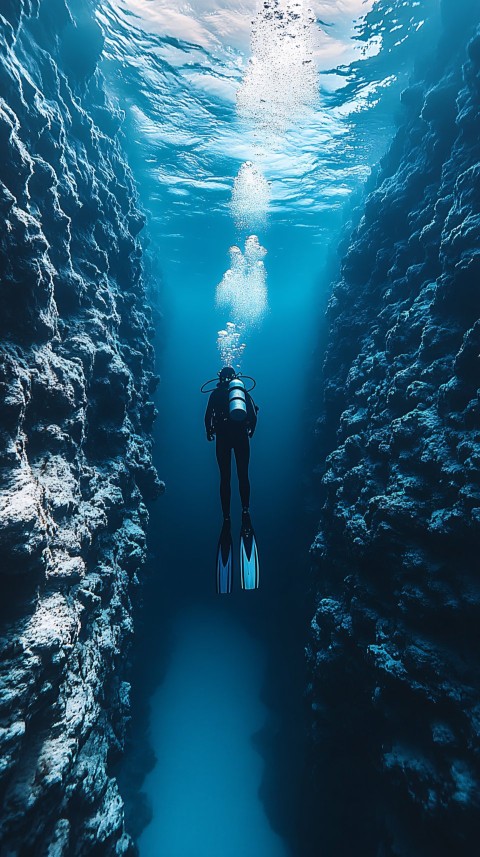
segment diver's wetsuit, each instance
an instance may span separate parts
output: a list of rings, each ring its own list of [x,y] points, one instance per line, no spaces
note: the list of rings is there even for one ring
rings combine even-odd
[[[248,472],[250,453],[250,447],[249,438],[253,436],[257,422],[256,409],[249,394],[246,394],[247,416],[245,420],[236,422],[229,418],[228,401],[228,384],[219,384],[212,392],[209,399],[205,415],[205,424],[207,435],[210,439],[216,434],[216,455],[220,473],[220,497],[224,518],[229,518],[230,514],[231,482],[231,453],[233,449],[236,462],[242,508],[248,509],[250,498],[250,486]]]

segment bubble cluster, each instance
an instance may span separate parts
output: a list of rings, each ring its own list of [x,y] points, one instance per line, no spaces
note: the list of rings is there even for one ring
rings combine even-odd
[[[230,248],[230,267],[217,287],[216,297],[217,305],[228,308],[234,323],[238,325],[242,325],[245,330],[259,322],[267,310],[267,298],[266,271],[263,261],[266,251],[259,243],[257,236],[251,235],[246,240],[243,254],[239,247],[235,246]]]
[[[271,136],[285,133],[286,129],[304,114],[306,108],[315,105],[318,95],[318,77],[314,57],[315,17],[305,2],[288,0],[265,0],[253,23],[252,38],[252,56],[242,83],[237,93],[237,110],[241,117],[255,124],[256,128]]]
[[[270,193],[269,185],[258,167],[249,161],[245,161],[241,166],[234,182],[231,201],[231,210],[237,227],[243,229],[258,229],[266,224]]]
[[[222,365],[229,366],[239,369],[243,352],[246,346],[244,342],[242,342],[244,330],[243,325],[237,325],[232,322],[227,322],[226,329],[218,331],[217,344],[221,357]]]
[[[314,55],[315,17],[306,4],[306,0],[263,0],[261,8],[253,22],[252,39],[252,55],[242,83],[237,92],[237,113],[246,125],[254,130],[258,145],[262,137],[264,142],[269,144],[296,122],[316,103],[318,95],[318,78]],[[266,273],[263,261],[266,252],[254,234],[246,239],[244,252],[237,246],[230,247],[230,266],[216,290],[217,306],[227,307],[231,319],[224,330],[219,331],[217,343],[223,362],[239,365],[245,346],[243,338],[263,317],[267,309]],[[269,185],[259,168],[250,161],[246,161],[241,166],[234,183],[230,206],[237,228],[250,231],[265,226],[270,198]]]

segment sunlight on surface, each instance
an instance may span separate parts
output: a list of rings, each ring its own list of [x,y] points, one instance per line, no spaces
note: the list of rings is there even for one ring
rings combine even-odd
[[[205,181],[212,190],[219,186],[215,177],[219,158],[229,161],[224,165],[231,181],[244,161],[252,161],[270,183],[271,212],[297,208],[296,197],[288,194],[288,181],[294,177],[301,181],[309,197],[319,198],[328,181],[328,166],[334,159],[349,168],[342,139],[350,133],[349,115],[368,108],[375,83],[348,106],[327,101],[346,86],[345,68],[355,60],[362,60],[379,50],[378,37],[359,42],[356,33],[358,18],[367,14],[374,0],[327,0],[313,3],[278,0],[278,9],[273,19],[270,13],[276,0],[270,0],[267,17],[263,2],[207,0],[182,4],[181,10],[173,10],[168,0],[103,0],[99,19],[107,31],[105,50],[107,60],[114,61],[122,55],[124,81],[132,75],[139,78],[138,97],[132,105],[140,133],[150,138],[156,178],[172,199],[164,217],[174,216],[182,195],[167,190],[175,180],[188,191],[191,210],[201,209],[200,193]],[[361,178],[366,176],[370,165],[362,152],[356,152],[356,167],[363,167]],[[177,150],[177,158],[165,158],[165,146]],[[129,40],[130,56],[125,56],[124,44]],[[357,186],[358,170],[350,176]],[[287,13],[291,14],[288,26],[283,26]],[[222,207],[229,203],[225,198],[217,203]]]

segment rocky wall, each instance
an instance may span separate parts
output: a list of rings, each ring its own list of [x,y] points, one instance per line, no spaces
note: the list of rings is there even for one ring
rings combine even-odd
[[[146,502],[163,490],[151,463],[152,394],[155,388],[150,316],[146,306],[138,235],[144,223],[121,145],[122,113],[107,99],[97,64],[104,38],[93,14],[96,0],[4,0],[0,6],[0,574],[1,585],[0,770],[0,850],[2,855],[100,855],[134,853],[123,823],[123,807],[111,766],[121,751],[129,712],[128,651],[132,635],[132,601],[145,555]]]
[[[308,650],[311,681],[309,691],[315,764],[311,785],[316,827],[311,854],[381,857],[449,857],[477,853],[480,829],[480,666],[480,317],[480,32],[474,33],[480,14],[477,3],[443,2],[443,38],[436,55],[423,61],[423,69],[402,96],[404,116],[343,259],[341,278],[334,288],[328,310],[329,336],[323,372],[323,412],[317,424],[316,490],[322,506],[319,531],[312,548],[316,610]]]

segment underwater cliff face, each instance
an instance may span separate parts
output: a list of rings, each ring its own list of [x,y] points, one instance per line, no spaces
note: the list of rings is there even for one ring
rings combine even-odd
[[[480,14],[473,3],[461,15],[453,2],[443,3],[444,34],[438,54],[403,94],[405,117],[381,168],[343,262],[341,281],[334,287],[328,313],[330,333],[323,373],[324,412],[318,423],[320,493],[323,505],[320,530],[312,548],[317,598],[309,649],[316,784],[329,780],[316,802],[324,854],[344,854],[355,841],[356,853],[404,857],[473,854],[477,848],[480,815],[479,706],[480,401],[478,388],[480,363],[480,35],[473,26]]]
[[[162,488],[151,463],[150,431],[155,411],[150,399],[155,387],[150,316],[146,308],[138,234],[144,223],[117,135],[123,116],[106,98],[96,64],[104,40],[93,15],[93,1],[9,0],[1,6],[0,105],[0,182],[2,227],[0,239],[0,390],[0,572],[2,577],[1,774],[0,844],[10,854],[122,854],[131,850],[130,838],[124,834],[122,802],[109,767],[122,746],[129,711],[128,648],[132,633],[131,600],[145,556],[146,499],[154,498]]]

